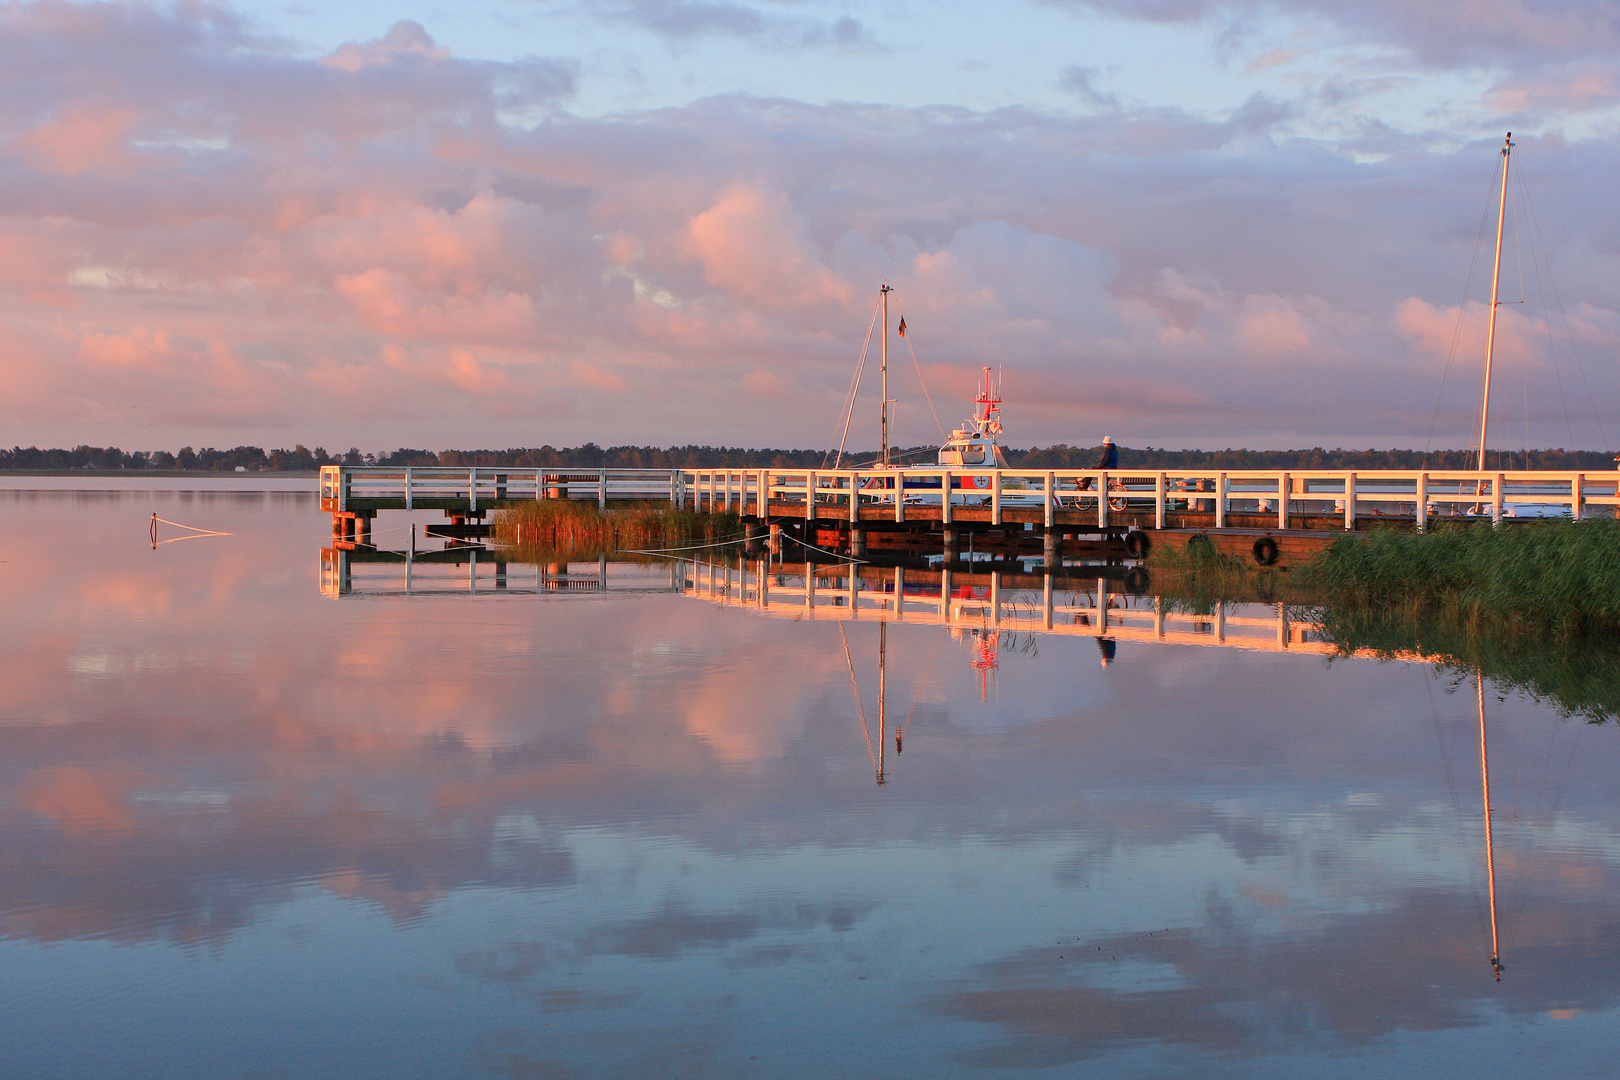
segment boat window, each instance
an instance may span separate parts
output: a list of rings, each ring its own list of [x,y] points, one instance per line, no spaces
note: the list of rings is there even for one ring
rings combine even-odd
[[[963,449],[960,456],[960,464],[975,465],[983,464],[985,460],[985,454],[983,445],[973,445]]]
[[[959,448],[954,445],[948,445],[941,448],[939,456],[939,463],[943,465],[958,465],[962,463]]]

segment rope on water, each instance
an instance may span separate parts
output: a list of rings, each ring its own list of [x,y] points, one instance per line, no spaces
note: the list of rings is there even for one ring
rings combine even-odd
[[[805,548],[825,554],[837,559],[851,563],[863,565],[870,565],[870,561],[844,556],[835,552],[810,544],[790,535],[784,530],[780,535],[784,538],[796,543]]]
[[[695,551],[712,549],[748,543],[748,537],[718,542],[713,542],[700,545],[662,549],[620,549],[625,553],[664,556],[677,552]]]
[[[150,529],[150,541],[154,549],[161,544],[211,536],[233,536],[235,533],[206,529],[174,522],[160,518],[155,512],[151,514]],[[158,536],[158,527],[159,523],[190,531],[187,535],[174,537],[159,541]]]

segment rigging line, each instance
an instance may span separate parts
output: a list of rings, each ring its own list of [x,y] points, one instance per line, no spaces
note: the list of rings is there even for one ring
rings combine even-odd
[[[1593,418],[1603,440],[1606,455],[1611,449],[1606,430],[1595,404],[1595,400],[1578,353],[1570,326],[1552,270],[1545,242],[1533,204],[1526,189],[1526,202],[1533,229],[1533,242],[1539,242],[1543,260],[1547,264],[1548,278],[1571,349],[1574,361],[1593,414]]]
[[[1459,851],[1466,850],[1466,839],[1463,827],[1463,816],[1456,782],[1432,686],[1436,674],[1426,669],[1421,672],[1430,706],[1431,720],[1435,733],[1451,802],[1454,811],[1452,821],[1457,838]],[[1471,887],[1469,891],[1472,896],[1481,933],[1485,933],[1485,913],[1479,901],[1478,888]],[[1471,885],[1478,885],[1472,858],[1465,858],[1464,863]]]
[[[1524,467],[1527,471],[1530,467],[1530,441],[1529,418],[1528,381],[1530,361],[1529,349],[1525,349],[1521,356],[1522,389],[1524,412]],[[1525,277],[1523,271],[1523,245],[1521,235],[1520,209],[1519,201],[1515,199],[1513,207],[1513,220],[1515,259],[1518,272],[1521,298],[1519,302],[1521,306],[1525,303]]]
[[[1446,385],[1455,362],[1468,302],[1476,274],[1490,212],[1489,199],[1482,216],[1459,310],[1450,345],[1439,391],[1424,452],[1424,464],[1426,468],[1443,402]],[[1494,192],[1496,175],[1493,169],[1491,188]]]
[[[838,455],[833,467],[838,468],[841,461],[851,419],[865,363],[869,354],[871,341],[882,307],[881,297],[872,315],[849,391],[847,393],[841,434],[838,445]],[[830,443],[828,451],[823,460],[823,468],[827,467],[828,461],[833,455],[832,447]]]
[[[838,624],[841,636],[852,697],[857,709],[859,721],[873,768],[877,767],[876,755],[873,748],[868,724],[864,712],[864,707],[860,697],[856,680],[853,670],[852,660],[844,625],[841,620]]]
[[[942,626],[940,635],[936,639],[923,675],[923,682],[927,685],[940,647],[948,632]],[[904,720],[897,731],[897,739],[902,738],[908,729],[919,702],[918,696],[914,692],[912,704]]]
[[[920,385],[923,391],[940,436],[941,443],[945,442],[945,433],[922,374],[919,361],[909,333],[905,338]],[[904,319],[903,312],[901,318],[902,323]]]
[[[1532,213],[1528,187],[1522,168],[1517,175],[1519,187],[1520,201],[1524,202],[1526,219],[1530,222],[1530,240],[1532,259],[1532,267],[1535,273],[1542,324],[1546,336],[1549,352],[1566,424],[1566,432],[1569,446],[1573,448],[1575,443],[1568,399],[1562,384],[1562,379],[1552,335],[1541,272],[1543,260],[1537,258],[1539,228]],[[1549,279],[1551,276],[1550,262],[1547,267]]]

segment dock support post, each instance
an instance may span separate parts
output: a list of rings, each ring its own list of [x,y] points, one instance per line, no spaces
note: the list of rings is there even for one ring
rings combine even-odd
[[[772,555],[780,557],[782,551],[782,524],[773,522],[768,525],[769,537],[769,551]]]
[[[1050,570],[1061,566],[1061,532],[1054,528],[1048,526],[1043,539],[1043,560],[1045,567]]]
[[[946,526],[942,531],[944,558],[945,563],[949,564],[957,560],[959,544],[957,530]]]
[[[1426,471],[1419,471],[1415,485],[1415,528],[1418,533],[1425,533],[1427,529],[1428,503],[1428,475]]]
[[[859,527],[850,527],[850,553],[853,558],[864,558],[867,553],[867,530]]]

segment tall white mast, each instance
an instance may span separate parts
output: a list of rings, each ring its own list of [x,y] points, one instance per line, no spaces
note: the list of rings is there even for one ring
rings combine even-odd
[[[1489,896],[1491,945],[1491,964],[1496,980],[1500,981],[1503,968],[1500,959],[1497,918],[1496,888],[1494,868],[1494,853],[1484,706],[1482,671],[1476,667],[1476,678],[1481,757],[1482,794]]]
[[[1500,154],[1502,159],[1501,186],[1494,266],[1488,326],[1484,376],[1484,386],[1479,441],[1478,470],[1484,472],[1486,465],[1486,445],[1492,364],[1493,358],[1505,215],[1505,205],[1508,182],[1508,169],[1512,144],[1510,131],[1506,137]]]
[[[891,288],[885,283],[881,288],[882,304],[881,373],[882,414],[881,425],[881,465],[887,467],[890,463],[889,440],[889,405],[887,375],[888,343],[887,331],[888,297]]]

